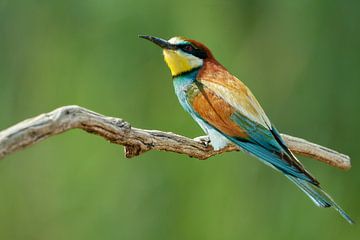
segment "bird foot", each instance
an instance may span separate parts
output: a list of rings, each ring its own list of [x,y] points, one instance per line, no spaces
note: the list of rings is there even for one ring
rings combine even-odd
[[[202,144],[206,147],[212,146],[211,145],[210,137],[207,135],[205,136],[201,136],[194,138],[194,141],[198,142]]]

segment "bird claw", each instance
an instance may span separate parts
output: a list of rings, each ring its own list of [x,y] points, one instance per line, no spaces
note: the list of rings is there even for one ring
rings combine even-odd
[[[202,144],[206,147],[209,147],[211,144],[210,137],[206,135],[207,136],[201,136],[194,138],[194,141],[198,142]]]

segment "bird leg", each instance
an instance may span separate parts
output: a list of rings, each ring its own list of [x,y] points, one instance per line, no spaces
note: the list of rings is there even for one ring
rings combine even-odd
[[[207,148],[207,147],[211,146],[211,141],[209,136],[207,135],[203,136],[200,136],[193,139],[193,140],[202,144]]]

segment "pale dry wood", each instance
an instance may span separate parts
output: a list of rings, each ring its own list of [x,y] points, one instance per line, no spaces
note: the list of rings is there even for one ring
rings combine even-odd
[[[21,122],[11,127],[0,132],[0,160],[11,153],[32,145],[49,137],[66,131],[72,129],[78,128],[100,136],[113,143],[125,146],[125,154],[128,158],[139,155],[150,150],[159,150],[179,153],[203,160],[215,155],[225,152],[236,151],[240,150],[236,146],[230,145],[219,151],[214,151],[208,142],[206,137],[200,137],[195,140],[169,132],[165,132],[154,130],[146,130],[131,127],[129,123],[119,118],[108,117],[78,106],[64,106],[55,110]],[[315,159],[341,169],[350,169],[351,165],[349,156],[339,153],[335,151],[299,138],[290,136],[285,134],[281,134],[291,151],[297,154]]]

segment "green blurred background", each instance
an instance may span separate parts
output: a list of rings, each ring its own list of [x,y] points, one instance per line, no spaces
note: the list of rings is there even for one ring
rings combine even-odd
[[[0,0],[0,130],[20,121],[63,105],[76,104],[104,114],[123,118],[137,127],[171,131],[191,137],[202,135],[201,130],[180,107],[174,94],[170,74],[163,61],[160,49],[146,41],[137,38],[137,34],[149,34],[165,38],[181,35],[199,40],[209,46],[218,60],[250,87],[280,131],[305,138],[348,154],[353,158],[353,169],[345,172],[314,161],[302,158],[304,163],[322,183],[322,185],[355,220],[360,221],[360,171],[358,167],[360,122],[359,101],[360,60],[359,1],[298,0],[252,1],[199,1],[61,0]],[[11,155],[0,162],[0,239],[264,239],[360,239],[360,225],[350,226],[333,210],[318,208],[290,182],[253,158],[241,153],[229,153],[202,161],[171,153],[152,151],[131,160],[124,159],[122,148],[78,130],[73,130]]]

